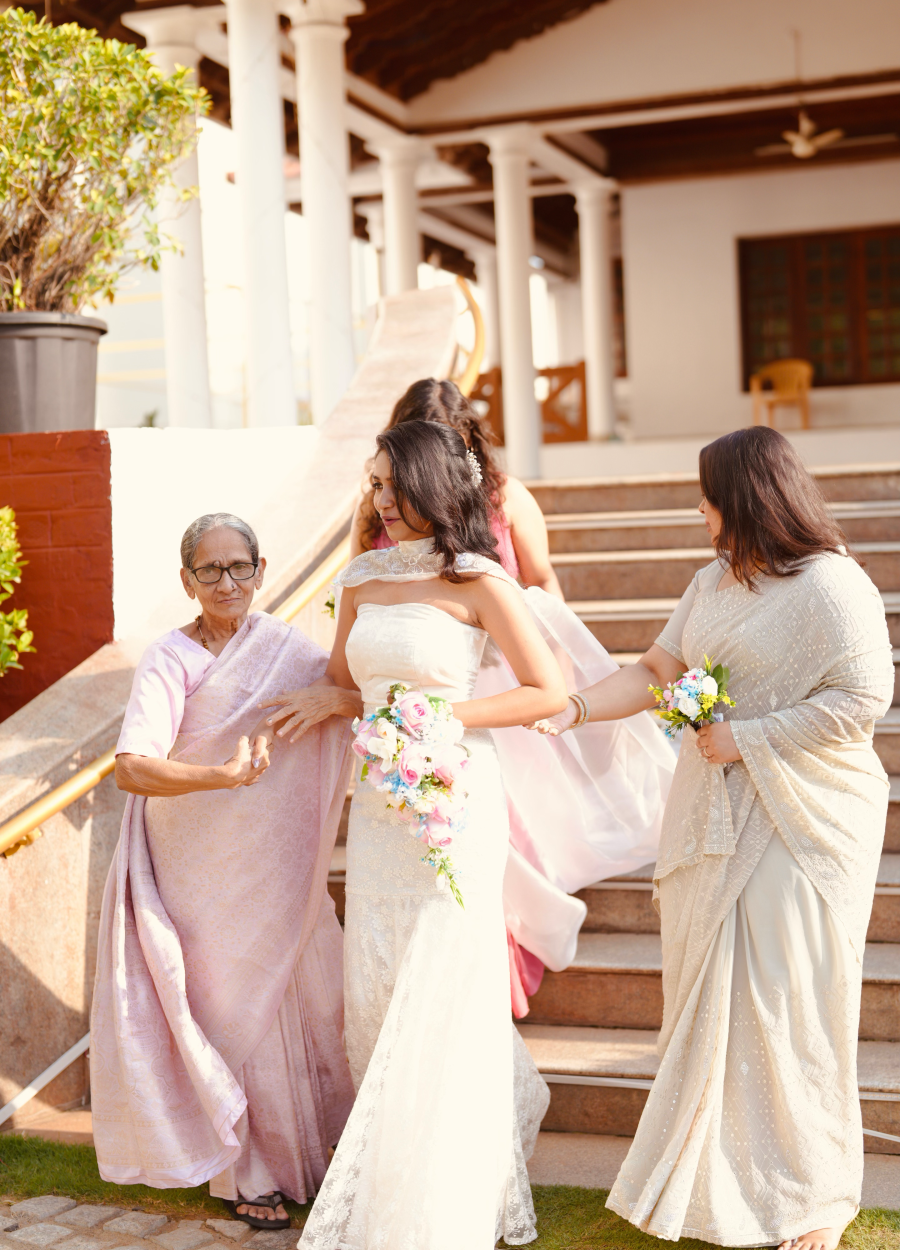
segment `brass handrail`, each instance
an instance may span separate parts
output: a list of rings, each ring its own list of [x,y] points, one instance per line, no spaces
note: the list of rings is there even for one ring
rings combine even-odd
[[[114,770],[116,749],[112,748],[83,769],[0,826],[0,854],[7,857],[42,835],[39,826],[88,792]],[[272,615],[289,622],[332,580],[349,558],[350,542],[349,537],[344,539],[301,585],[298,589],[273,611]]]
[[[455,380],[459,389],[467,398],[471,393],[480,374],[485,352],[486,338],[484,322],[480,307],[474,297],[468,284],[464,278],[458,275],[457,282],[473,318],[475,331],[475,340],[464,370]]]
[[[41,825],[99,784],[115,768],[115,751],[113,747],[83,769],[0,826],[0,855],[8,857],[41,836]],[[332,579],[349,558],[350,542],[349,537],[340,543],[292,595],[271,614],[287,621],[297,615]],[[460,276],[456,279],[474,320],[475,341],[464,370],[456,380],[460,390],[466,397],[470,394],[479,375],[485,351],[485,327],[481,311],[467,282]]]

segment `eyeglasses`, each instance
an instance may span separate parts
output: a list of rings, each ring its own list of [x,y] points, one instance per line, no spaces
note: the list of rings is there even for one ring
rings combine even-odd
[[[190,570],[199,582],[203,584],[214,584],[220,581],[223,573],[227,572],[232,580],[237,581],[249,580],[253,577],[258,567],[256,563],[242,562],[231,565],[226,568],[215,566],[204,566]]]

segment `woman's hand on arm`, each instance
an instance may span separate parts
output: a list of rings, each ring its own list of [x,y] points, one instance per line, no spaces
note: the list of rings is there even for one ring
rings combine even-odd
[[[454,704],[454,713],[466,727],[496,728],[521,724],[538,717],[551,715],[563,709],[567,700],[565,684],[561,671],[550,649],[538,632],[518,588],[494,576],[484,575],[473,585],[473,602],[480,624],[491,636],[504,654],[520,684],[518,688],[494,696]]]
[[[546,522],[537,502],[524,485],[517,478],[506,478],[503,506],[510,528],[511,537],[522,580],[526,587],[537,586],[562,600],[564,596],[550,561],[548,536]]]
[[[280,707],[280,711],[264,720],[260,728],[282,740],[289,735],[288,741],[293,743],[311,727],[333,715],[351,718],[362,715],[363,707],[361,697],[350,673],[345,654],[346,641],[356,616],[353,588],[345,588],[340,597],[335,642],[324,676],[304,690],[294,692],[262,704],[261,708]]]
[[[233,756],[223,764],[210,766],[186,764],[179,761],[124,753],[116,757],[115,774],[117,787],[121,790],[146,797],[173,797],[201,791],[238,788],[255,784],[269,766],[268,746],[264,736],[256,736],[251,750],[250,739],[244,735],[240,740]]]
[[[655,707],[655,701],[649,690],[649,686],[663,686],[677,679],[685,669],[685,665],[677,660],[660,646],[654,644],[635,664],[626,665],[594,685],[579,692],[587,701],[590,711],[589,721],[597,721],[621,719]],[[541,732],[556,735],[571,727],[580,713],[573,701],[569,701],[567,707],[558,715],[528,726]]]
[[[335,715],[353,719],[362,715],[362,702],[358,690],[339,687],[326,675],[314,682],[310,687],[283,695],[259,705],[261,709],[280,708],[279,712],[263,720],[258,732],[270,732],[275,740],[286,740],[291,743],[295,742],[313,726]]]

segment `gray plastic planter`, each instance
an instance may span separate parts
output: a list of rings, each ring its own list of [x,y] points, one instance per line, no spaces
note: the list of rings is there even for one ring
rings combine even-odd
[[[95,421],[97,347],[100,336],[108,330],[103,320],[74,314],[50,312],[0,313],[0,433],[34,432],[93,428]]]

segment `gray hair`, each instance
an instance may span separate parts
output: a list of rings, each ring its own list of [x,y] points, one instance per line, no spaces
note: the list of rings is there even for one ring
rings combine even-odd
[[[189,525],[182,538],[180,548],[182,566],[186,569],[192,569],[196,550],[204,535],[215,528],[224,527],[232,529],[241,535],[246,542],[253,564],[257,563],[259,556],[259,543],[254,531],[247,523],[233,514],[223,513],[204,514]]]

